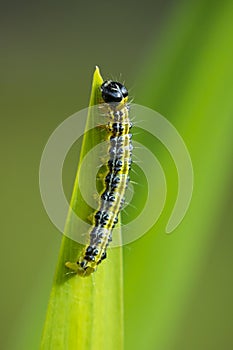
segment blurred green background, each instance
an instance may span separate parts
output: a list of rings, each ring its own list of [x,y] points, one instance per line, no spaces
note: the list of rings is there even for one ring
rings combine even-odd
[[[190,152],[194,168],[195,180],[193,198],[188,213],[180,225],[172,235],[165,235],[165,227],[175,201],[177,190],[177,176],[175,166],[163,146],[158,142],[149,145],[157,155],[167,176],[168,194],[166,205],[161,217],[152,230],[142,238],[124,248],[125,288],[125,349],[194,350],[233,349],[233,292],[232,217],[233,89],[233,1],[164,1],[120,2],[98,2],[88,3],[72,1],[66,2],[9,2],[2,5],[0,26],[1,44],[1,177],[1,296],[0,302],[1,312],[1,349],[8,350],[34,349],[38,348],[60,243],[61,235],[49,220],[41,202],[38,183],[38,168],[43,147],[51,133],[66,117],[87,106],[94,67],[98,63],[105,78],[122,79],[130,89],[134,102],[154,108],[172,122],[183,138]],[[65,171],[67,192],[71,193],[77,160],[74,155],[67,162]]]

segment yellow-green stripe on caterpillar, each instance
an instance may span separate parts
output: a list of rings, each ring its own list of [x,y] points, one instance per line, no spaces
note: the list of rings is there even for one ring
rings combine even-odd
[[[89,233],[89,241],[76,263],[66,262],[67,267],[82,276],[87,276],[94,272],[99,264],[106,258],[106,251],[109,244],[112,240],[112,231],[118,220],[118,215],[124,203],[124,197],[126,188],[129,181],[129,173],[131,166],[132,146],[130,130],[132,126],[129,116],[128,92],[124,85],[118,82],[107,80],[100,86],[103,103],[100,105],[101,111],[107,118],[108,122],[106,126],[107,134],[107,139],[109,142],[109,148],[108,172],[104,180],[105,186],[100,198],[99,206],[94,215],[94,221],[91,229]]]

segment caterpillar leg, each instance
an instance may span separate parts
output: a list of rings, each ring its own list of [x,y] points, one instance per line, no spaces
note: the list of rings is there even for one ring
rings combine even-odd
[[[93,273],[96,269],[93,268],[89,266],[86,269],[80,266],[79,262],[67,262],[66,261],[65,266],[71,270],[75,273],[76,273],[81,276],[86,277]]]

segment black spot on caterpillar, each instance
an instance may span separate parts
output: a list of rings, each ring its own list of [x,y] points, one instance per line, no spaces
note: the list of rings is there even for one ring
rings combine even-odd
[[[128,92],[124,85],[118,82],[107,80],[100,87],[102,98],[101,111],[107,118],[108,122],[106,126],[107,134],[107,139],[109,142],[109,150],[108,148],[109,159],[107,164],[108,172],[104,180],[104,188],[101,194],[98,208],[94,214],[94,218],[92,227],[89,233],[89,242],[85,247],[81,255],[76,263],[66,262],[65,266],[83,276],[87,276],[94,272],[99,264],[107,257],[107,248],[112,239],[112,231],[118,221],[118,215],[123,206],[125,191],[130,180],[129,176],[132,160],[132,146],[130,130],[132,126],[129,116]]]

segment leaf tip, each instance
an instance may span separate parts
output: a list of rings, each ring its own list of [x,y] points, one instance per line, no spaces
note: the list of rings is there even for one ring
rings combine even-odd
[[[100,84],[100,86],[103,82],[103,79],[100,73],[99,65],[98,67],[96,64],[94,73],[94,77],[93,81],[94,80]]]

